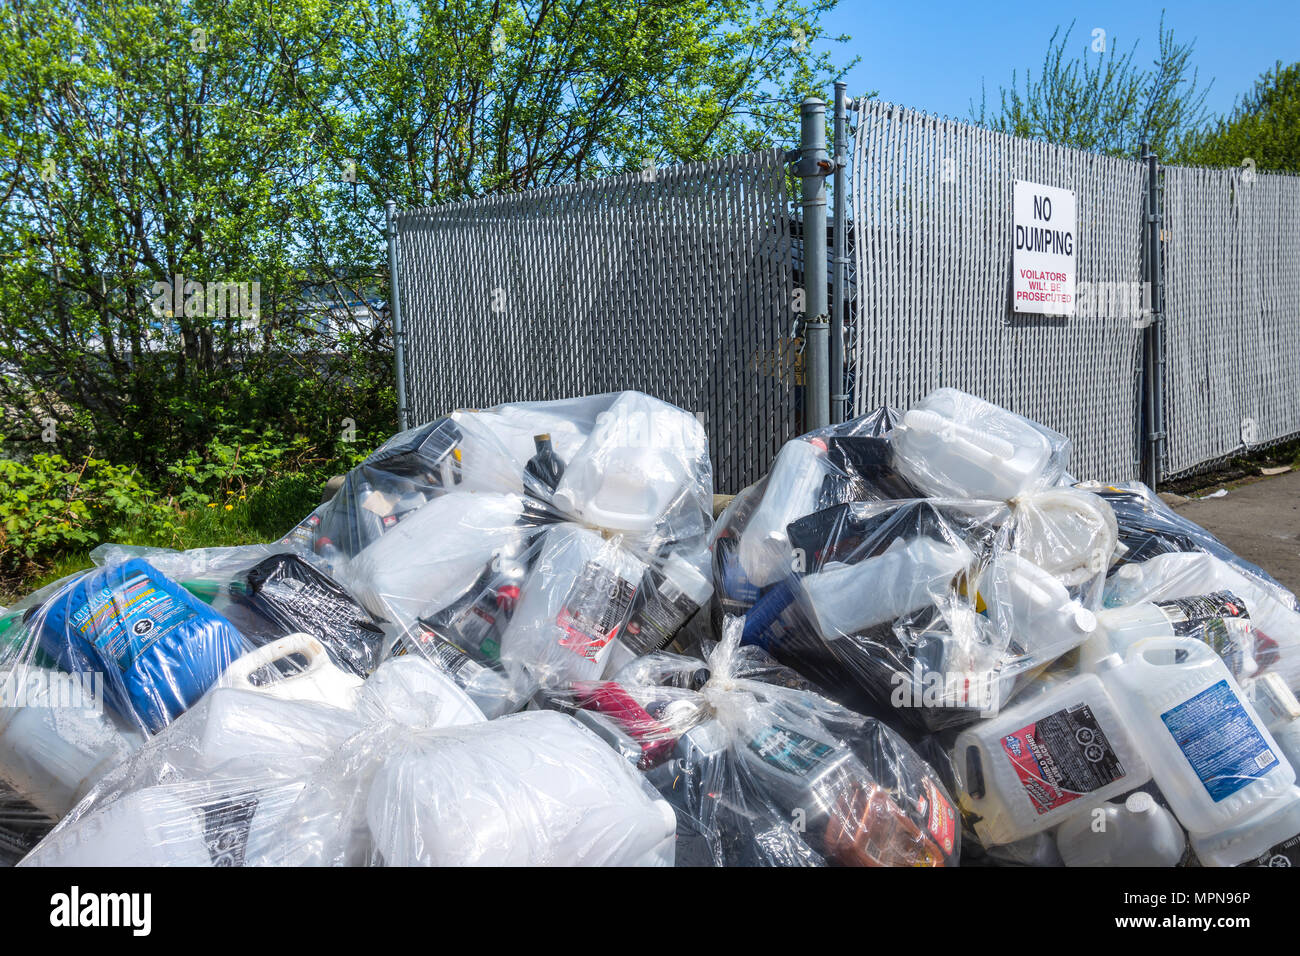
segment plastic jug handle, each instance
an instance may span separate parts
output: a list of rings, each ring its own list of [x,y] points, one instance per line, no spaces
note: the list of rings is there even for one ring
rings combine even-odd
[[[1153,669],[1169,665],[1151,663],[1144,656],[1147,651],[1158,650],[1181,650],[1189,652],[1187,662],[1198,660],[1221,659],[1210,646],[1197,638],[1185,635],[1145,637],[1132,644],[1125,655],[1125,663],[1133,662],[1145,667]]]
[[[302,632],[297,632],[280,638],[253,651],[240,656],[228,666],[220,681],[221,686],[257,691],[262,689],[251,682],[250,678],[253,673],[274,663],[297,655],[307,658],[308,667],[282,680],[292,680],[331,666],[324,645],[315,636]]]

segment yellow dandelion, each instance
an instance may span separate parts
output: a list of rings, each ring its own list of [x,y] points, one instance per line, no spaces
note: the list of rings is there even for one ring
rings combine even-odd
[[[233,505],[229,504],[225,504],[225,511],[229,511],[233,510]]]

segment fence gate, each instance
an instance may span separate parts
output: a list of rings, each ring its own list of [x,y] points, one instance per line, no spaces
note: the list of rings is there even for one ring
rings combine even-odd
[[[398,213],[396,222],[400,260],[399,296],[406,332],[406,373],[413,422],[427,420],[458,407],[482,407],[509,401],[545,400],[622,389],[639,389],[700,415],[708,433],[717,490],[734,492],[761,476],[783,442],[800,432],[794,365],[788,344],[794,315],[791,236],[783,152],[773,150],[625,176]]]

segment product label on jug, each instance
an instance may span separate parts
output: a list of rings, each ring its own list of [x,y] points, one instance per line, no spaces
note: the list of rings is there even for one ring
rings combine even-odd
[[[1279,762],[1228,681],[1224,679],[1160,716],[1162,720],[1213,800],[1219,802],[1271,771]]]
[[[251,823],[257,809],[258,801],[255,797],[249,796],[225,800],[202,807],[203,818],[204,841],[213,865],[219,867],[241,867],[245,865],[245,858]]]
[[[1209,645],[1225,662],[1234,675],[1241,673],[1244,652],[1254,644],[1247,604],[1230,591],[1220,591],[1203,595],[1155,602],[1170,624],[1174,634],[1180,636],[1192,636]]]
[[[829,745],[782,726],[774,725],[761,730],[748,744],[749,748],[767,763],[786,773],[801,777],[806,776],[832,753],[833,748]]]
[[[1274,846],[1256,858],[1239,865],[1245,867],[1288,867],[1300,865],[1300,833]]]
[[[193,610],[185,601],[164,591],[146,573],[134,573],[119,587],[104,587],[73,614],[72,621],[82,635],[86,636],[106,661],[112,661],[122,670],[128,669],[133,662],[161,639],[186,623],[193,617]]]
[[[599,661],[629,612],[636,592],[636,585],[595,561],[588,561],[570,591],[557,617],[557,623],[566,635],[559,643],[590,661]]]
[[[1043,814],[1101,788],[1123,777],[1126,772],[1108,739],[1099,726],[1090,706],[1081,703],[1057,712],[1004,736],[1001,743],[1036,811]]]
[[[623,636],[624,643],[636,654],[644,654],[661,648],[668,644],[698,607],[689,596],[666,582],[657,589],[651,592],[643,605],[628,623]]]

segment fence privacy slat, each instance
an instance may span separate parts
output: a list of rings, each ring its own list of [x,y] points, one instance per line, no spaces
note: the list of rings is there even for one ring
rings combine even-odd
[[[564,398],[589,393],[637,388],[701,415],[709,436],[717,490],[734,492],[761,477],[783,442],[801,431],[793,367],[789,360],[794,264],[783,151],[774,150],[593,181],[398,213],[397,221],[412,421],[426,421],[456,408]]]

